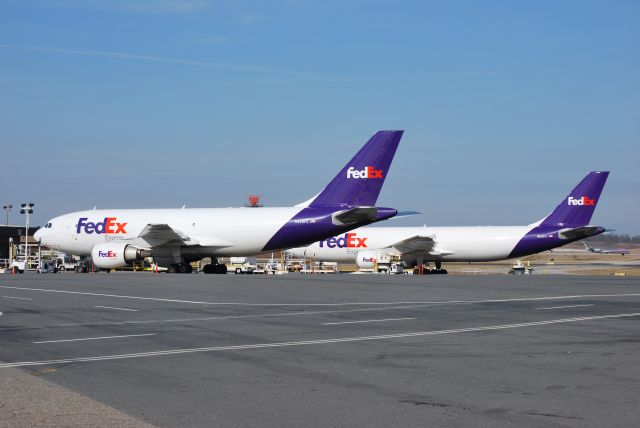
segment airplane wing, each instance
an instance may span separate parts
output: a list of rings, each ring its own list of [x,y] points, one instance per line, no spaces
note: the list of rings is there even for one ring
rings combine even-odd
[[[454,254],[453,252],[440,248],[438,248],[434,236],[420,235],[415,235],[415,236],[405,239],[396,243],[391,246],[403,255],[408,254],[418,254],[441,255],[447,255]]]
[[[214,237],[190,237],[180,231],[173,228],[166,224],[147,224],[140,233],[134,240],[137,244],[151,248],[168,245],[186,245],[190,246],[195,245],[203,246],[226,247],[233,246],[233,243]]]

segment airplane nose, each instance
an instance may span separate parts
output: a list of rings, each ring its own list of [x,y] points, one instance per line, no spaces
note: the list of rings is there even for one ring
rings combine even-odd
[[[38,229],[34,234],[34,239],[37,241],[41,241],[42,235],[42,229]]]

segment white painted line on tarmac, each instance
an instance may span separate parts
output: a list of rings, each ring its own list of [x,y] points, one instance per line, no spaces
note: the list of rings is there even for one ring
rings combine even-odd
[[[509,329],[538,326],[606,319],[616,319],[634,317],[640,317],[640,313],[636,313],[605,315],[559,319],[511,324],[476,327],[443,330],[368,336],[324,339],[288,342],[264,343],[240,345],[191,348],[123,354],[97,356],[35,361],[26,361],[0,364],[0,369],[4,368],[88,362],[139,358],[172,355],[176,355],[220,351],[234,351],[312,345],[358,342],[428,336]]]
[[[337,310],[296,311],[292,312],[271,313],[247,315],[237,315],[215,316],[166,319],[135,320],[115,321],[110,321],[79,323],[48,324],[40,328],[74,327],[87,326],[120,325],[178,323],[185,322],[226,320],[247,319],[279,317],[306,316],[332,314],[330,315],[352,313],[377,312],[395,310],[405,310],[441,306],[436,304],[425,304],[421,305],[411,305],[391,306]]]
[[[128,335],[108,336],[98,337],[82,338],[68,339],[56,340],[40,341],[32,342],[35,344],[46,344],[51,343],[68,342],[81,341],[94,340],[111,339],[122,338],[137,337],[154,336],[157,334],[151,333],[147,334],[140,334]]]
[[[568,308],[587,307],[594,306],[594,304],[583,304],[581,305],[571,305],[561,306],[547,307],[543,307],[535,308],[535,310],[546,310],[561,309]]]
[[[4,298],[11,299],[28,300],[33,300],[30,298],[21,297],[11,296],[1,296]]]
[[[117,307],[103,306],[94,306],[94,308],[105,309],[118,310],[123,311],[127,311],[136,312],[139,310],[135,309],[121,308]]]
[[[422,304],[436,304],[440,305],[453,304],[503,303],[514,302],[542,301],[571,299],[617,297],[640,297],[640,293],[610,294],[597,294],[550,296],[519,298],[472,300],[426,301],[406,301],[384,302],[350,302],[328,303],[308,303],[304,302],[294,303],[287,302],[275,303],[231,302],[215,302],[197,301],[150,297],[85,292],[31,288],[8,286],[0,285],[1,288],[30,291],[71,294],[115,298],[156,301],[174,303],[179,303],[218,306],[251,306],[266,307],[289,306],[325,307],[330,306],[372,306]]]
[[[322,323],[322,325],[336,325],[349,324],[366,323],[383,322],[392,321],[413,320],[417,318],[390,318],[388,319],[382,319],[366,320],[352,321],[338,322],[334,322]]]

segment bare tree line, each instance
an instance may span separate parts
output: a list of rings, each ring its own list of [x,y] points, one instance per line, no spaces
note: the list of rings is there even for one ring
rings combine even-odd
[[[586,239],[586,241],[593,242],[618,243],[622,243],[626,244],[633,243],[640,244],[640,235],[621,234],[609,233],[605,233],[600,235],[599,235]]]

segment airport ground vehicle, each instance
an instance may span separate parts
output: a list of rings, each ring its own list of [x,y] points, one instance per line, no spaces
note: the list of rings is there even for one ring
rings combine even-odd
[[[37,271],[39,273],[57,273],[58,271],[55,261],[49,260],[41,260],[40,265]]]
[[[85,257],[80,260],[77,264],[75,270],[76,273],[90,273],[106,272],[108,273],[112,270],[109,268],[103,268],[96,266],[93,262],[90,257]]]
[[[56,265],[59,271],[73,271],[76,269],[78,262],[74,257],[74,256],[63,253],[60,253],[56,260]]]
[[[595,171],[589,173],[560,203],[551,214],[532,224],[525,226],[422,227],[364,227],[318,242],[306,247],[287,250],[290,255],[324,261],[354,262],[361,268],[373,268],[374,263],[379,263],[389,254],[398,256],[409,265],[422,266],[425,261],[435,263],[435,270],[418,269],[421,273],[446,274],[446,269],[442,269],[442,262],[494,261],[520,257],[556,248],[585,238],[603,233],[606,228],[589,224],[609,173],[605,171]]]
[[[255,257],[231,257],[229,261],[226,265],[228,270],[233,272],[236,274],[253,274],[257,267],[257,262]]]
[[[26,266],[26,262],[23,258],[22,260],[18,260],[14,259],[11,263],[9,269],[12,270],[17,273],[23,273],[27,270]]]
[[[530,265],[528,261],[525,266],[525,264],[521,260],[517,260],[509,271],[508,274],[515,275],[529,275],[533,273],[534,269],[534,268],[530,267]]]
[[[38,263],[37,258],[33,257],[29,257],[28,261],[28,265],[23,256],[19,258],[12,260],[9,266],[9,269],[14,271],[17,273],[23,273],[26,271],[38,271]]]
[[[245,208],[88,210],[64,215],[52,219],[33,236],[43,244],[51,249],[92,257],[95,265],[102,268],[116,268],[130,265],[133,261],[151,257],[161,266],[167,266],[169,272],[192,272],[191,262],[211,256],[213,267],[203,268],[203,272],[226,273],[226,265],[217,262],[217,257],[250,256],[266,251],[273,251],[304,245],[365,225],[390,218],[398,214],[395,209],[375,206],[379,195],[402,135],[402,131],[379,131],[367,142],[322,191],[310,199],[292,207]]]
[[[377,273],[382,273],[397,274],[404,273],[404,267],[400,256],[391,252],[383,250],[372,250],[363,252],[359,256],[356,261],[359,270]]]

